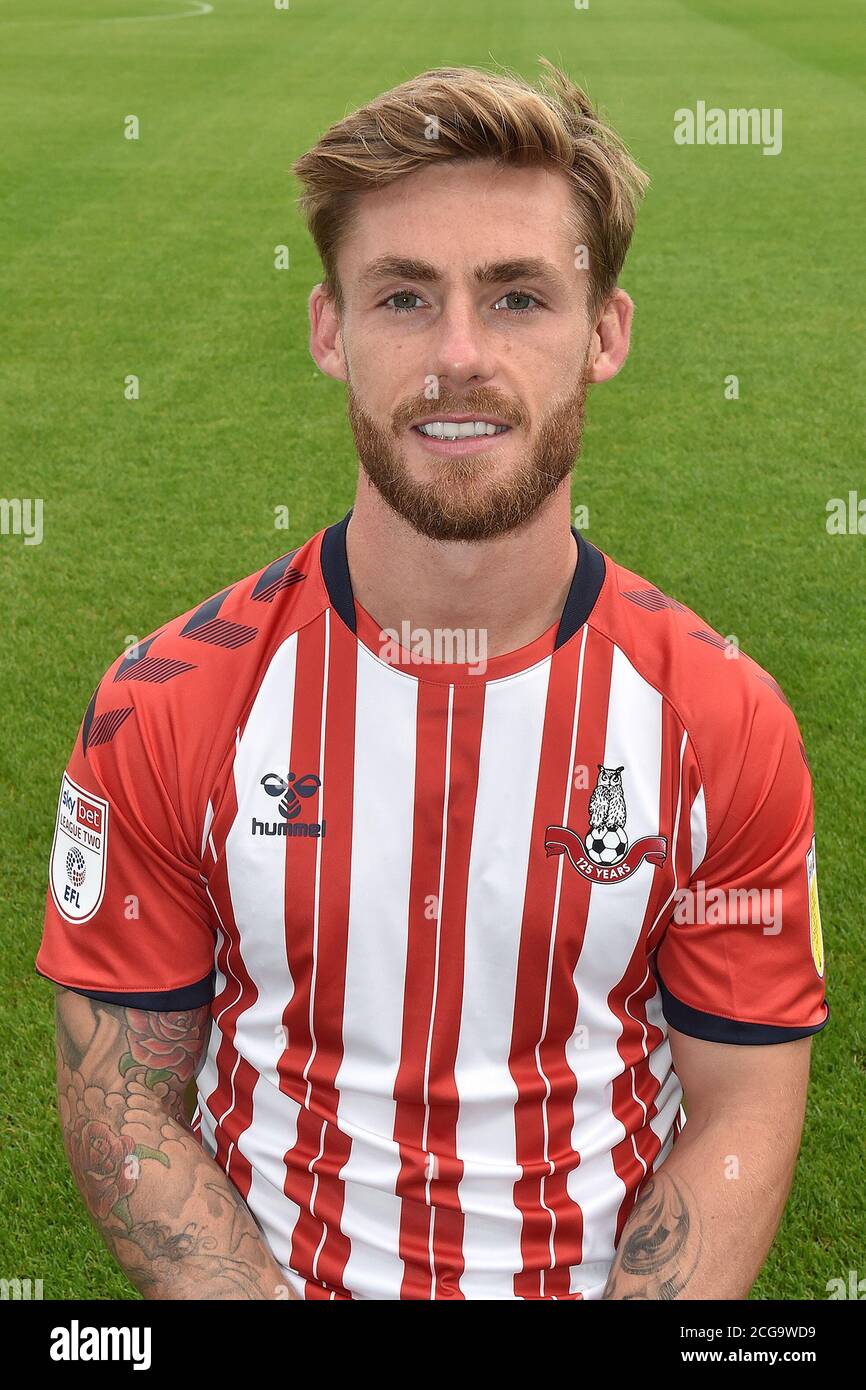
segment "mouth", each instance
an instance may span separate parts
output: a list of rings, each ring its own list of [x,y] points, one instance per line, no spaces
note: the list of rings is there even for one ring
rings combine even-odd
[[[483,415],[432,415],[415,422],[411,427],[412,432],[422,441],[425,447],[436,453],[458,454],[479,452],[492,447],[507,434],[511,432],[511,427],[499,418]]]

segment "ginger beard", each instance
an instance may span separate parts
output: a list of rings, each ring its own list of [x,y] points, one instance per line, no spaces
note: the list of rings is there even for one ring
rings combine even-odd
[[[347,375],[347,410],[360,462],[369,480],[391,508],[421,534],[437,541],[480,541],[494,538],[524,525],[569,474],[580,451],[587,386],[585,363],[574,392],[552,406],[543,418],[528,454],[517,461],[507,476],[496,476],[499,448],[474,455],[429,458],[430,478],[421,482],[412,477],[400,450],[399,439],[412,422],[435,411],[443,414],[492,414],[513,427],[525,425],[525,414],[518,405],[496,392],[477,389],[458,398],[447,392],[432,401],[422,395],[402,404],[394,411],[390,428],[383,428],[364,410]]]

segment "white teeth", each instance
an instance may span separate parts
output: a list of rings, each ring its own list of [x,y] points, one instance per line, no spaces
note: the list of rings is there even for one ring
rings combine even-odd
[[[436,438],[453,439],[495,434],[503,432],[509,427],[503,425],[496,425],[483,421],[476,421],[460,423],[449,421],[434,421],[429,423],[417,426],[419,431],[430,437]]]

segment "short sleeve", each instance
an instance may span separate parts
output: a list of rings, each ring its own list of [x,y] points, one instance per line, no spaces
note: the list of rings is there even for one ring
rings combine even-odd
[[[35,965],[39,973],[70,989],[112,1002],[160,1010],[189,1009],[211,999],[215,930],[197,850],[175,804],[184,784],[183,770],[178,767],[177,740],[159,703],[159,688],[142,696],[128,684],[113,687],[106,676],[102,685],[124,695],[100,700],[101,712],[94,718],[98,690],[86,712],[60,786],[51,853],[43,933]]]
[[[706,845],[686,887],[676,893],[672,914],[654,960],[666,1019],[678,1031],[707,1040],[743,1044],[785,1042],[818,1032],[827,1022],[824,955],[819,906],[811,776],[797,723],[785,699],[764,683],[757,698],[732,720],[731,741],[702,765],[703,780],[690,810],[692,842]]]

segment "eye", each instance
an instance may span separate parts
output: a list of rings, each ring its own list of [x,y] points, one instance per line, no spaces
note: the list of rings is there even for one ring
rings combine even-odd
[[[540,301],[527,292],[517,291],[512,291],[503,296],[493,307],[498,310],[503,303],[507,311],[522,314],[530,313],[541,307]],[[532,301],[529,305],[513,303],[515,300]]]
[[[391,308],[394,313],[403,313],[410,312],[418,306],[404,303],[396,303],[392,301],[410,300],[414,299],[420,302],[420,297],[412,291],[404,290],[400,290],[391,295],[384,302],[385,305]]]

